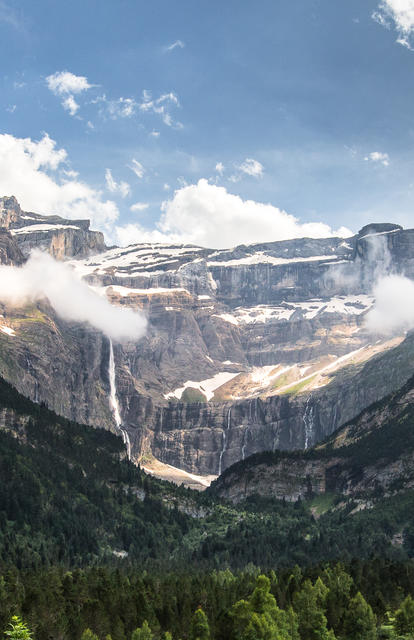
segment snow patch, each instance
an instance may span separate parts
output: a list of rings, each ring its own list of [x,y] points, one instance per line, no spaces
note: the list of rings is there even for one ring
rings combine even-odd
[[[197,389],[206,396],[207,401],[210,401],[214,395],[214,391],[238,375],[240,373],[221,372],[210,378],[199,382],[190,380],[184,383],[182,387],[178,388],[171,392],[164,394],[165,399],[170,399],[175,398],[180,400],[185,389],[189,387]]]

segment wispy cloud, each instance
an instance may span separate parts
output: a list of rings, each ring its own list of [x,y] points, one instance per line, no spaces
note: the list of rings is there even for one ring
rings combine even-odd
[[[252,158],[248,158],[238,167],[242,172],[248,175],[255,177],[262,177],[264,168],[262,164],[258,161]]]
[[[7,5],[4,1],[0,0],[0,23],[2,22],[11,26],[17,30],[21,30],[22,26],[22,23],[14,9]]]
[[[73,116],[77,113],[80,107],[73,95],[78,95],[94,86],[95,85],[90,84],[85,76],[79,76],[67,71],[60,71],[48,76],[46,82],[49,89],[53,94],[62,98],[62,106]]]
[[[389,166],[390,162],[389,156],[388,153],[387,153],[375,151],[370,153],[366,156],[364,158],[365,161],[382,164],[384,166]]]
[[[178,129],[184,128],[183,127],[182,123],[173,120],[170,111],[170,107],[180,107],[179,99],[175,93],[171,92],[163,94],[156,99],[153,99],[150,91],[144,89],[142,102],[140,103],[139,107],[142,112],[147,112],[159,115],[166,126],[172,127]]]
[[[111,170],[107,167],[105,174],[106,187],[110,192],[115,193],[119,193],[123,199],[124,198],[129,195],[130,191],[130,185],[126,182],[123,181],[117,182],[113,178]]]
[[[398,35],[397,42],[408,49],[413,50],[414,20],[414,0],[381,0],[377,10],[373,12],[372,17],[378,23],[387,28],[391,28],[393,23]]]
[[[149,204],[147,203],[142,202],[138,202],[131,205],[130,210],[133,212],[140,212],[145,210],[149,208]]]
[[[134,158],[132,160],[132,164],[127,166],[129,166],[129,167],[139,179],[142,179],[144,175],[145,171],[145,169],[143,165],[138,161]]]
[[[181,40],[176,40],[176,41],[169,45],[164,47],[164,52],[170,52],[178,48],[184,49],[183,48],[185,47],[185,43]]]
[[[242,178],[244,174],[256,178],[260,178],[263,176],[264,168],[262,164],[259,161],[252,158],[247,158],[240,164],[235,166],[236,172],[234,173],[228,178],[230,182],[235,183],[239,182]]]

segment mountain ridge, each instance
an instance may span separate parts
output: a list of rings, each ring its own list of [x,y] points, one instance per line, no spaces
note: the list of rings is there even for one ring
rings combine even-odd
[[[38,214],[30,214],[29,225],[15,199],[3,198],[1,216],[10,247],[15,248],[17,259],[4,258],[6,264],[20,264],[31,247],[39,247],[60,258],[65,257],[78,274],[115,304],[143,311],[150,321],[147,335],[138,343],[114,344],[115,378],[123,426],[128,432],[135,462],[148,454],[165,463],[198,475],[215,475],[238,460],[260,450],[311,446],[377,399],[402,385],[413,374],[409,357],[404,357],[403,336],[376,344],[366,330],[363,319],[374,303],[371,291],[377,272],[391,263],[394,271],[414,277],[414,230],[403,230],[397,225],[372,224],[351,238],[303,239],[256,244],[217,251],[191,246],[145,244],[97,251],[99,237],[88,243],[89,224],[72,229],[78,222],[53,219],[59,229],[41,229],[30,235],[28,229],[39,226]],[[93,328],[59,319],[46,300],[20,309],[0,305],[4,319],[0,336],[0,373],[30,398],[45,402],[65,417],[116,431],[116,427],[109,403],[109,347],[107,339]],[[383,352],[382,367],[366,366]],[[75,255],[74,233],[84,247]],[[41,217],[46,227],[51,218]]]

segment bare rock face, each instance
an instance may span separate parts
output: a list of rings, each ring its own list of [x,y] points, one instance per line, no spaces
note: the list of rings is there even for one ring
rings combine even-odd
[[[152,452],[159,460],[193,473],[218,474],[237,461],[264,450],[310,448],[371,403],[402,384],[411,374],[414,351],[408,338],[402,345],[403,337],[381,342],[366,333],[364,318],[374,302],[370,291],[379,273],[403,272],[414,278],[414,230],[403,230],[394,225],[372,225],[351,238],[305,239],[258,244],[217,251],[190,245],[141,244],[106,250],[101,235],[89,230],[89,221],[76,221],[22,212],[14,198],[0,198],[0,258],[7,264],[18,264],[32,247],[41,247],[59,258],[70,257],[70,264],[91,285],[101,287],[111,303],[142,311],[149,319],[148,333],[139,343],[114,344],[115,378],[123,426],[128,432],[135,461],[145,452]],[[115,430],[116,426],[109,405],[109,339],[88,327],[64,322],[45,302],[21,310],[0,308],[0,374],[33,399],[46,402],[55,411],[76,420]]]
[[[280,452],[255,455],[245,462],[234,465],[217,480],[212,489],[216,495],[237,502],[255,494],[294,501],[324,493],[335,494],[362,500],[365,505],[371,497],[395,495],[414,486],[414,451],[413,424],[414,376],[401,389],[364,410],[361,414],[337,431],[321,445],[307,452],[284,453]]]
[[[0,197],[0,228],[9,231],[16,241],[24,255],[27,256],[33,248],[38,248],[48,252],[57,259],[61,260],[68,257],[83,257],[104,251],[106,247],[104,242],[103,233],[90,231],[88,220],[69,220],[56,216],[46,216],[22,211],[15,197]]]
[[[24,256],[21,251],[19,246],[9,232],[4,229],[0,228],[0,264],[7,265],[11,266],[12,265],[16,266],[22,264],[25,260]]]

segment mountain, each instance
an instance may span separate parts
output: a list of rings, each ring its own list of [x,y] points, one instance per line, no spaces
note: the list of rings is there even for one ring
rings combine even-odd
[[[390,498],[414,488],[414,375],[402,388],[370,406],[353,420],[345,424],[322,443],[306,451],[289,452],[259,453],[227,469],[211,488],[215,495],[237,502],[254,495],[290,500],[307,499],[324,495],[334,495],[354,500],[360,508],[371,508],[378,498]]]
[[[57,259],[63,259],[69,257],[83,257],[106,249],[103,234],[89,229],[90,225],[89,220],[69,220],[56,216],[45,216],[30,212],[23,212],[20,207],[15,197],[0,197],[0,229],[2,233],[6,232],[15,242],[23,255],[27,256],[33,248],[37,248],[48,252]]]
[[[368,334],[363,319],[373,304],[372,287],[379,274],[391,270],[414,278],[414,231],[387,224],[368,225],[352,238],[302,239],[242,246],[219,251],[188,245],[137,244],[124,248],[105,248],[101,234],[89,230],[89,221],[73,221],[22,212],[15,198],[1,198],[0,225],[4,230],[4,251],[0,240],[0,257],[4,264],[21,265],[31,248],[41,248],[71,265],[92,287],[97,287],[114,304],[142,310],[150,320],[147,335],[137,343],[114,344],[115,379],[123,426],[131,442],[133,461],[152,458],[195,475],[215,476],[239,460],[264,450],[310,448],[376,401],[401,387],[412,374],[413,339],[404,335],[382,341]],[[20,308],[1,305],[0,348],[0,374],[24,394],[72,420],[118,431],[110,405],[110,343],[105,336],[88,325],[68,322],[58,317],[46,300]]]
[[[351,560],[371,557],[373,550],[383,558],[405,561],[414,555],[414,490],[406,487],[389,495],[365,492],[370,508],[361,509],[362,502],[354,496],[315,495],[310,492],[300,501],[278,500],[274,497],[253,495],[233,505],[219,495],[239,469],[247,484],[255,475],[255,456],[224,472],[222,477],[208,492],[200,493],[148,477],[126,458],[122,439],[104,430],[81,425],[63,418],[22,396],[8,383],[0,378],[0,565],[4,571],[13,567],[31,571],[53,566],[67,569],[85,566],[147,567],[162,573],[173,570],[204,569],[222,567],[243,568],[249,563],[266,568],[313,564],[330,560]],[[265,472],[256,465],[265,485],[274,469],[276,454],[267,453]],[[288,460],[292,469],[301,456],[286,452],[278,455]],[[368,461],[366,446],[360,460],[361,464]],[[405,452],[412,455],[412,434]],[[288,488],[291,476],[287,475],[284,482]]]

